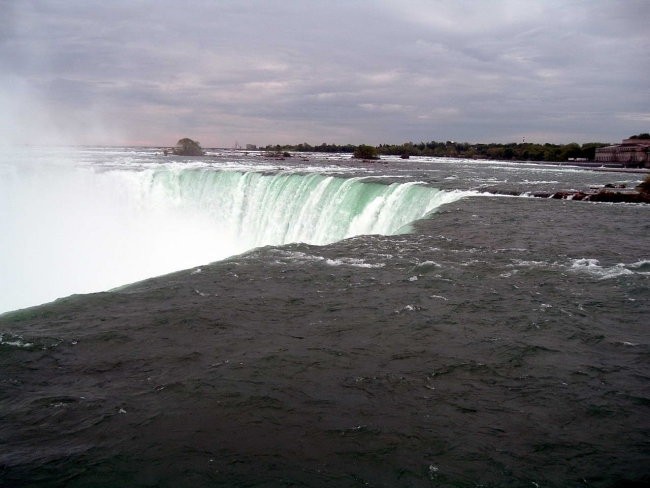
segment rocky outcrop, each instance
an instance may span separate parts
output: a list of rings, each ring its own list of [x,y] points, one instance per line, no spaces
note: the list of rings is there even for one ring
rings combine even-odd
[[[635,189],[626,189],[624,185],[606,185],[601,188],[594,188],[584,191],[576,190],[546,191],[542,191],[530,193],[524,193],[514,190],[507,190],[485,189],[485,192],[499,195],[518,196],[531,196],[539,198],[600,202],[623,203],[637,203],[650,204],[650,192],[646,192],[641,185]]]
[[[618,191],[613,191],[606,189],[602,189],[598,191],[582,192],[584,191],[560,191],[553,193],[542,192],[534,193],[533,196],[544,198],[561,199],[585,201],[620,203],[641,203],[650,204],[650,194],[633,191],[628,191],[624,192]]]
[[[647,175],[643,182],[639,184],[636,188],[641,194],[650,195],[650,175]]]

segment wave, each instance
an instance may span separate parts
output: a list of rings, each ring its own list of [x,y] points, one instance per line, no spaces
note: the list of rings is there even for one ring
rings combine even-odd
[[[642,260],[637,262],[628,264],[624,263],[619,263],[612,266],[602,266],[597,259],[582,258],[572,260],[570,268],[573,271],[586,273],[602,280],[616,278],[621,276],[639,274],[650,275],[650,261],[646,260]]]
[[[641,260],[631,263],[618,263],[610,266],[602,265],[599,260],[591,258],[576,258],[571,259],[567,262],[559,262],[513,259],[511,263],[507,267],[512,270],[502,274],[501,277],[510,277],[520,269],[533,269],[537,268],[571,272],[586,275],[599,280],[605,280],[617,278],[625,276],[642,275],[650,276],[650,260]]]

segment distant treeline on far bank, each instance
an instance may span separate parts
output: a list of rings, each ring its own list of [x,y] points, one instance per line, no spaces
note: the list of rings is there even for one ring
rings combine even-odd
[[[375,147],[379,155],[414,156],[456,157],[461,158],[478,159],[548,161],[566,161],[572,159],[594,160],[596,148],[607,146],[610,144],[595,142],[582,144],[574,143],[562,145],[553,144],[517,143],[500,144],[496,143],[482,144],[474,144],[450,141],[442,142],[431,141],[417,143],[409,142],[397,145],[393,144],[381,144]],[[269,151],[320,152],[329,153],[354,153],[358,146],[349,144],[345,145],[329,144],[325,143],[313,146],[306,143],[295,145],[269,145],[262,149]]]

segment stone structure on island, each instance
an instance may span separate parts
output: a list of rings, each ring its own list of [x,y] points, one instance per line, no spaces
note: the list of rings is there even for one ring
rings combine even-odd
[[[595,157],[595,162],[610,163],[619,163],[625,167],[650,167],[650,134],[644,133],[623,140],[621,144],[614,145],[598,148],[596,148]]]
[[[176,145],[172,150],[174,155],[191,156],[201,156],[205,155],[205,153],[198,142],[188,138],[183,138],[178,141]]]

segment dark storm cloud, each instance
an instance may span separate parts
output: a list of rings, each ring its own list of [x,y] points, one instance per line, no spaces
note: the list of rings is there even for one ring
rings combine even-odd
[[[235,142],[394,142],[449,139],[479,141],[547,140],[553,142],[614,140],[634,132],[646,131],[650,120],[647,80],[650,64],[647,53],[647,8],[642,1],[378,1],[190,1],[182,5],[171,1],[5,1],[7,14],[0,22],[0,97],[13,121],[0,123],[4,137],[33,139],[46,131],[81,142],[170,144],[181,135],[195,136],[207,144],[229,145]]]

